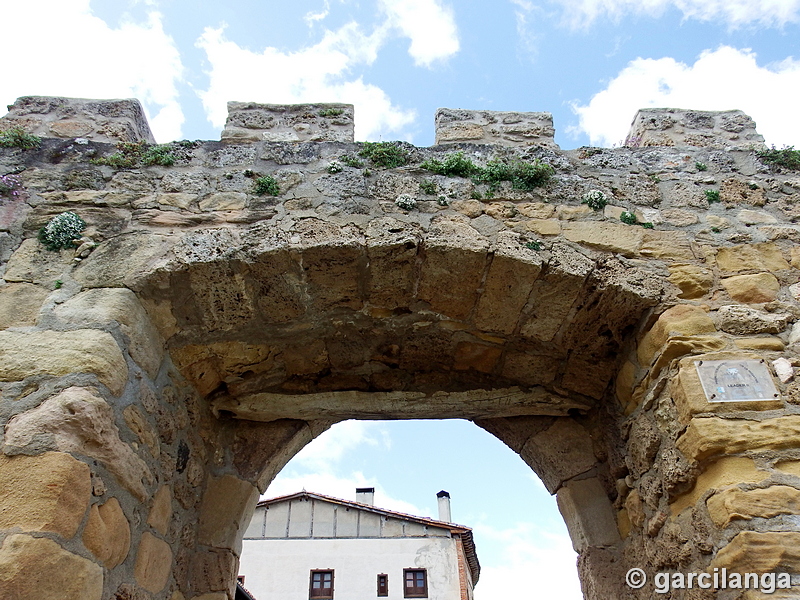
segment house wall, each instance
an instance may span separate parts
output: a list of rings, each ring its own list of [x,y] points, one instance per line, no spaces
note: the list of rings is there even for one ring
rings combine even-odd
[[[310,571],[314,569],[334,569],[334,600],[364,600],[377,597],[377,574],[388,574],[389,600],[403,599],[403,568],[427,568],[428,586],[428,598],[432,600],[461,600],[461,594],[458,569],[456,541],[448,537],[423,537],[419,538],[365,539],[320,539],[244,540],[239,573],[245,576],[245,585],[258,600],[308,600]]]

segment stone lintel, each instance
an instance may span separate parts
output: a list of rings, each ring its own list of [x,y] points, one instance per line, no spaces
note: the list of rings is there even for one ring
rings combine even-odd
[[[290,104],[261,104],[253,102],[240,102],[232,101],[227,103],[228,115],[225,127],[221,135],[221,140],[225,142],[354,142],[354,105],[339,103]]]
[[[764,148],[764,138],[756,130],[756,125],[752,118],[740,110],[714,111],[705,111],[670,108],[643,108],[637,112],[625,141],[626,147],[667,146],[683,147],[690,146],[717,149],[734,148],[743,149]]]
[[[139,142],[156,143],[142,106],[137,99],[92,99],[40,96],[24,96],[17,99],[14,104],[8,106],[8,113],[0,119],[0,130],[7,130],[16,127],[23,129],[27,133],[46,138],[83,138],[98,142],[125,143]]]
[[[214,414],[229,413],[236,418],[264,422],[282,419],[332,419],[336,420],[355,419],[393,419],[494,418],[527,415],[566,416],[571,409],[589,410],[590,404],[553,394],[540,386],[527,391],[515,387],[495,390],[471,390],[463,392],[436,392],[432,393],[400,391],[390,392],[339,391],[307,394],[287,394],[265,393],[239,397],[218,397],[211,402]]]
[[[492,144],[515,147],[526,146],[539,146],[555,149],[559,149],[554,140],[553,114],[545,112],[516,112],[441,108],[436,111],[435,120],[435,144],[465,143]]]

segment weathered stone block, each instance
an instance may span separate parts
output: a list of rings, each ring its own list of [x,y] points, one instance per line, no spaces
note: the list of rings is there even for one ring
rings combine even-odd
[[[714,279],[713,274],[710,270],[694,265],[669,265],[670,274],[669,281],[681,289],[680,298],[689,299],[694,299],[703,297],[708,293],[713,285]]]
[[[124,561],[130,549],[130,526],[117,499],[113,497],[103,504],[92,504],[82,538],[84,544],[106,568],[113,569]]]
[[[526,305],[534,284],[542,268],[542,260],[536,252],[523,246],[518,235],[505,232],[498,235],[495,251],[484,284],[484,290],[479,300],[474,318],[475,323],[481,330],[509,334],[513,332],[519,320],[522,309]]]
[[[210,479],[202,501],[199,520],[198,541],[202,545],[232,550],[237,556],[241,551],[241,533],[248,525],[259,496],[258,489],[252,484],[229,475]]]
[[[750,275],[742,275],[725,278],[721,282],[732,299],[746,304],[763,303],[770,302],[775,300],[780,289],[780,284],[775,276],[769,273],[761,273]]]
[[[137,583],[142,587],[155,594],[163,590],[166,585],[172,570],[172,552],[169,544],[146,531],[142,536],[138,549],[134,573]]]
[[[784,514],[800,514],[800,490],[784,485],[777,485],[762,489],[745,491],[737,488],[727,489],[711,496],[707,501],[707,505],[710,517],[718,527],[725,528],[732,520],[749,520],[755,518],[769,518]]]
[[[172,503],[172,491],[170,485],[163,485],[154,496],[153,503],[148,516],[147,523],[162,535],[166,535],[173,514]]]
[[[720,248],[716,258],[717,264],[722,271],[729,273],[733,273],[750,270],[763,271],[777,271],[790,268],[789,263],[785,260],[779,247],[773,243],[759,243],[761,244],[744,245]]]
[[[735,536],[727,546],[723,547],[709,565],[709,569],[720,568],[727,568],[729,572],[744,573],[753,573],[784,572],[797,573],[800,569],[800,532],[768,532],[742,531]]]
[[[200,210],[205,212],[212,211],[220,211],[241,210],[247,207],[247,194],[239,192],[219,192],[208,196],[199,201],[199,206]]]
[[[718,310],[715,316],[717,327],[721,330],[736,335],[743,335],[765,333],[779,333],[785,330],[792,316],[784,313],[766,313],[743,305],[724,305]]]
[[[637,352],[640,364],[648,367],[657,354],[665,345],[672,336],[693,336],[706,333],[714,333],[716,329],[713,322],[706,312],[700,308],[690,305],[677,305],[664,312],[643,338],[638,347]]]
[[[520,332],[524,337],[537,339],[544,342],[550,342],[558,331],[563,326],[582,290],[587,277],[594,267],[594,263],[590,260],[572,249],[562,245],[554,245],[546,274],[538,278],[533,287],[529,300],[528,313],[523,319]]]
[[[0,288],[0,329],[5,329],[11,327],[22,327],[34,325],[36,321],[41,306],[50,292],[45,287],[21,283],[13,283]]]
[[[747,451],[768,450],[779,450],[800,447],[800,415],[790,415],[761,421],[748,421],[740,419],[725,419],[713,417],[700,417],[692,419],[684,434],[676,442],[678,449],[690,460],[701,461],[713,456],[721,454],[731,455]]]
[[[150,377],[154,378],[158,372],[163,356],[163,339],[134,293],[126,288],[96,288],[81,293],[56,308],[55,312],[58,317],[68,323],[80,326],[107,326],[116,321],[120,326],[122,333],[129,338],[130,342],[127,349],[134,360],[143,367]]]
[[[597,462],[594,454],[590,435],[584,428],[569,418],[560,418],[550,428],[531,437],[520,451],[521,458],[535,471],[551,494],[555,494],[565,481],[591,469]]]
[[[103,589],[103,569],[99,565],[65,550],[52,540],[44,538],[35,538],[27,535],[15,534],[7,537],[0,548],[0,597],[10,600],[34,599],[39,600],[100,600]]]
[[[704,471],[698,476],[692,489],[676,498],[670,505],[670,511],[672,515],[677,515],[687,507],[694,506],[701,496],[711,489],[720,490],[741,483],[757,483],[769,477],[769,472],[759,471],[751,458],[743,457],[723,457],[706,467]]]
[[[763,336],[765,337],[738,338],[734,340],[734,344],[739,348],[746,350],[750,350],[766,352],[784,351],[785,345],[780,338],[773,336]]]
[[[419,247],[419,232],[408,224],[390,217],[386,217],[371,220],[366,229],[367,254],[369,259],[369,299],[371,304],[392,309],[409,305],[413,298],[413,291],[417,269],[416,263]]]
[[[644,228],[627,225],[618,225],[606,222],[590,221],[580,221],[576,222],[566,223],[562,226],[562,235],[570,241],[609,252],[619,253],[625,256],[635,256],[642,246],[644,238]]]
[[[558,148],[554,140],[554,131],[551,113],[530,112],[472,111],[468,110],[440,108],[436,111],[435,126],[436,144],[467,142],[513,146],[542,146],[552,148]]]
[[[0,454],[0,529],[20,528],[24,531],[39,532],[53,532],[67,539],[74,536],[83,518],[91,498],[90,467],[65,453],[47,452],[36,456],[16,456],[10,457]]]
[[[469,314],[477,300],[477,292],[484,274],[489,246],[488,241],[466,222],[442,219],[434,223],[424,249],[424,257],[417,294],[418,298],[429,302],[433,309],[452,318],[463,319]]]
[[[643,239],[639,251],[642,256],[660,259],[685,261],[686,260],[693,260],[696,258],[692,248],[691,243],[686,233],[682,232],[644,230]]]
[[[559,219],[532,219],[525,222],[525,226],[528,230],[538,234],[538,235],[551,236],[556,236],[561,234],[561,225]]]
[[[66,249],[58,251],[49,251],[37,239],[26,239],[9,259],[5,270],[4,279],[9,282],[26,282],[44,285],[49,288],[53,286],[55,281],[66,271],[70,268],[74,254],[74,250]]]
[[[295,105],[263,104],[252,102],[236,102],[232,101],[227,103],[228,117],[220,139],[226,142],[310,142],[354,142],[354,107],[350,104],[299,104]]]
[[[91,390],[77,387],[71,387],[50,398],[38,407],[11,419],[6,427],[5,448],[35,450],[42,446],[47,448],[54,447],[64,452],[73,452],[89,456],[103,462],[108,470],[114,474],[125,487],[141,500],[147,496],[143,481],[152,481],[152,474],[144,461],[135,454],[131,447],[120,439],[112,408]]]
[[[0,120],[0,129],[6,129],[24,124],[23,128],[29,133],[42,137],[86,138],[99,142],[140,142],[155,143],[142,107],[138,99],[112,99],[104,100],[41,96],[25,96],[17,99],[9,108],[9,113]]]
[[[557,504],[567,526],[575,551],[580,553],[592,546],[612,546],[620,541],[620,537],[613,508],[601,483],[597,478],[570,481],[560,488],[557,495]]]
[[[756,132],[755,124],[751,118],[740,110],[722,111],[703,111],[668,108],[648,108],[638,110],[625,141],[627,147],[664,146],[696,146],[720,149],[732,147],[750,149],[752,145],[763,145],[763,137]]]
[[[744,181],[737,179],[730,178],[723,181],[720,187],[720,199],[726,206],[730,207],[743,204],[760,207],[765,205],[767,200],[764,190],[760,188],[753,189]]]
[[[148,423],[147,419],[139,408],[135,405],[130,405],[123,410],[123,414],[127,426],[139,439],[147,448],[155,459],[160,457],[160,445],[157,433],[152,426]]]

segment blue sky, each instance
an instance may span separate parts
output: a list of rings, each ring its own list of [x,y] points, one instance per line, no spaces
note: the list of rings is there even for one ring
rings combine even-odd
[[[552,112],[561,148],[620,144],[638,107],[667,106],[712,110],[740,108],[752,116],[769,144],[800,146],[797,100],[800,95],[800,0],[334,0],[284,1],[92,0],[30,0],[6,4],[0,48],[4,60],[0,102],[8,105],[21,95],[57,95],[94,98],[137,97],[143,102],[157,140],[219,139],[228,100],[278,103],[343,101],[355,104],[357,140],[404,139],[424,147],[433,143],[433,120],[436,107]],[[445,488],[453,494],[453,519],[474,527],[484,569],[477,600],[513,597],[509,583],[524,575],[542,573],[542,597],[579,599],[572,551],[554,502],[516,455],[471,423],[455,422],[344,423],[319,438],[281,473],[270,492],[289,493],[301,488],[352,499],[356,485],[376,485],[378,505],[435,516],[434,493]]]
[[[22,25],[5,28],[0,47],[7,59],[0,87],[0,102],[9,103],[22,94],[43,94],[94,97],[139,97],[144,102],[158,141],[177,139],[217,139],[226,117],[226,100],[275,102],[344,101],[356,104],[356,139],[404,139],[423,146],[433,144],[433,117],[436,107],[553,112],[558,142],[564,149],[589,144],[611,146],[622,141],[637,107],[670,106],[711,110],[741,108],[753,116],[769,144],[800,146],[800,119],[792,118],[800,83],[800,0],[500,0],[493,2],[433,0],[349,0],[188,2],[183,0],[31,0],[4,8],[5,21]]]
[[[478,556],[482,567],[481,578],[475,590],[477,600],[502,600],[518,597],[520,581],[536,581],[539,593],[535,598],[582,599],[576,568],[576,556],[555,502],[529,467],[512,451],[496,438],[468,421],[348,421],[336,425],[308,445],[286,466],[268,489],[265,497],[281,496],[304,489],[355,501],[355,487],[376,487],[375,505],[416,515],[439,518],[435,493],[443,489],[451,493],[452,521],[473,527]]]

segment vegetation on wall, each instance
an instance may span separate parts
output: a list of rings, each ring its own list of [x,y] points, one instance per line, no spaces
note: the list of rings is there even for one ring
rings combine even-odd
[[[41,138],[27,133],[21,127],[14,127],[0,133],[0,147],[30,149],[39,147],[41,143]]]
[[[375,167],[394,168],[406,165],[410,160],[410,154],[408,150],[402,146],[400,142],[364,142],[363,147],[359,153],[359,156],[369,159]]]
[[[49,250],[54,251],[64,248],[74,248],[74,241],[81,237],[81,233],[86,227],[85,221],[75,213],[68,211],[55,216],[48,223],[48,224],[40,229],[38,236],[39,241]]]
[[[275,178],[269,175],[261,176],[255,179],[254,186],[254,194],[261,195],[276,196],[280,194],[280,188]]]
[[[419,166],[435,174],[451,177],[469,177],[476,183],[488,183],[491,191],[504,181],[509,181],[514,189],[525,190],[530,190],[544,185],[553,174],[554,170],[551,166],[538,160],[531,162],[516,160],[508,162],[499,160],[490,161],[484,166],[477,165],[460,151],[445,156],[443,160],[431,159],[425,161]]]
[[[92,164],[109,166],[119,169],[127,169],[157,165],[164,166],[172,166],[175,161],[175,157],[171,152],[170,144],[158,145],[151,145],[143,142],[117,144],[117,152],[106,157],[98,157],[91,160]]]
[[[759,159],[763,162],[775,167],[791,170],[800,170],[800,150],[795,150],[793,146],[788,146],[781,149],[776,149],[773,145],[772,148],[758,151],[756,153]]]

